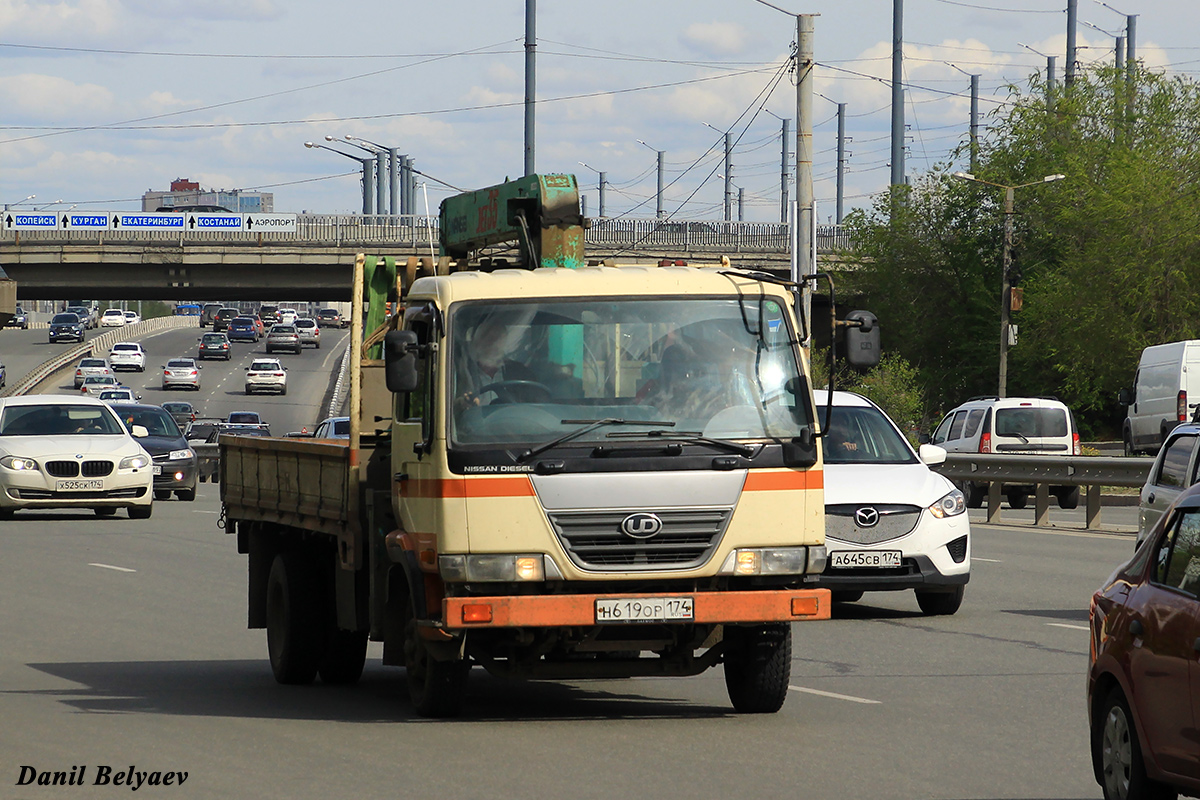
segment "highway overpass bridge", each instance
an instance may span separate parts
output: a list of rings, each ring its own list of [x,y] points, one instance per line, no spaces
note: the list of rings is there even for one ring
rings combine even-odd
[[[353,259],[357,252],[403,257],[436,253],[437,218],[421,216],[297,215],[294,231],[242,232],[199,230],[152,231],[119,229],[87,230],[16,230],[0,226],[0,266],[17,283],[20,300],[55,300],[72,297],[142,300],[220,300],[234,297],[244,300],[328,301],[349,300]],[[701,262],[729,256],[734,266],[763,268],[786,273],[789,261],[789,226],[777,223],[607,218],[591,220],[585,238],[588,258],[652,264],[664,258]],[[841,227],[828,224],[817,228],[818,252],[831,255],[848,245]]]

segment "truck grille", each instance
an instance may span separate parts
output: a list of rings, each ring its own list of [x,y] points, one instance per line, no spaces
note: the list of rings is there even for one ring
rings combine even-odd
[[[731,516],[732,509],[654,511],[662,522],[662,531],[648,539],[634,539],[621,531],[622,521],[634,511],[599,511],[550,513],[549,518],[562,545],[573,562],[581,568],[598,571],[629,571],[680,570],[696,568],[707,562],[718,544]]]
[[[826,518],[826,537],[840,541],[865,545],[880,543],[905,536],[914,529],[919,519],[922,509],[911,505],[889,504],[870,505],[866,504],[835,504],[825,506]],[[855,516],[858,509],[874,509],[878,514],[878,521],[874,526],[861,526]]]

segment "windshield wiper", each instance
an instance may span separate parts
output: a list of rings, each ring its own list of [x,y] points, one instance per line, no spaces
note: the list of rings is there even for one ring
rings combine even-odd
[[[758,452],[754,447],[730,440],[707,437],[696,431],[678,431],[652,430],[643,432],[611,432],[607,434],[607,438],[623,438],[644,436],[674,441],[707,445],[727,450],[748,458],[754,456]]]
[[[584,426],[532,449],[526,450],[517,455],[515,460],[519,463],[527,460],[567,442],[578,438],[603,426],[613,425],[675,426],[675,421],[635,420],[620,418],[606,418],[594,420],[562,420],[562,424],[569,425],[573,424]]]

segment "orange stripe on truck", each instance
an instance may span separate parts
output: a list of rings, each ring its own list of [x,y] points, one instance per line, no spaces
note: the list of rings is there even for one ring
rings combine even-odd
[[[752,469],[748,472],[744,486],[744,491],[769,491],[814,489],[823,488],[823,471],[817,470],[802,470],[768,471]]]
[[[444,598],[443,603],[443,619],[446,628],[588,626],[596,624],[596,601],[603,599],[638,599],[646,595],[572,594],[568,595],[544,595]],[[684,597],[693,599],[693,623],[748,623],[830,619],[830,591],[825,589],[806,589],[652,594],[656,598]]]
[[[409,480],[402,486],[402,494],[412,497],[445,498],[527,497],[535,494],[528,476],[505,476],[503,477],[475,477],[465,478]]]

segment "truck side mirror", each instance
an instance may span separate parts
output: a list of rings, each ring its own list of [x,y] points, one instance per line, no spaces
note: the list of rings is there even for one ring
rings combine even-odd
[[[862,370],[869,369],[877,365],[880,360],[880,335],[878,319],[872,312],[859,310],[850,313],[844,318],[848,324],[845,334],[845,350],[847,363],[854,368]]]
[[[410,330],[397,330],[386,333],[384,340],[385,378],[387,389],[394,393],[404,393],[414,391],[419,383],[419,375],[417,367],[417,353],[418,341],[416,333]]]
[[[1118,397],[1118,402],[1120,405],[1127,406],[1133,405],[1134,401],[1133,390],[1129,388],[1123,388],[1119,390]]]

